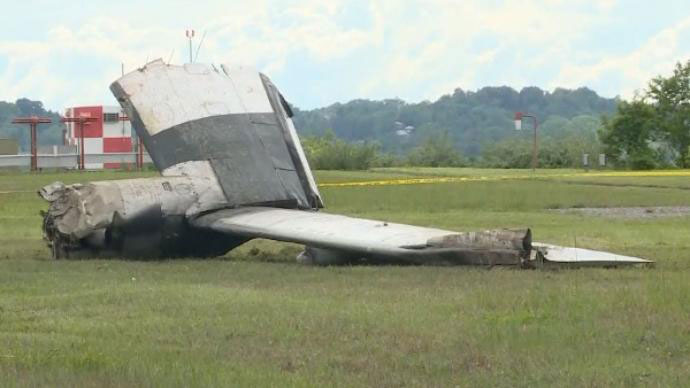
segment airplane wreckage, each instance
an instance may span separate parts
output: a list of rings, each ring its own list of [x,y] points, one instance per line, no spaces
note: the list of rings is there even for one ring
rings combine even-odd
[[[320,212],[323,202],[293,124],[291,108],[269,78],[253,69],[237,66],[194,64],[175,66],[156,60],[116,80],[110,89],[128,115],[162,177],[95,182],[69,185],[56,182],[42,188],[38,193],[51,204],[43,216],[43,233],[55,259],[74,257],[208,257],[221,255],[255,237],[304,244],[306,249],[296,259],[301,262],[324,265],[355,263],[396,263],[442,265],[508,265],[531,268],[552,264],[567,266],[636,264],[651,262],[643,259],[584,249],[560,247],[533,242],[530,230],[495,230],[464,233],[357,218]]]

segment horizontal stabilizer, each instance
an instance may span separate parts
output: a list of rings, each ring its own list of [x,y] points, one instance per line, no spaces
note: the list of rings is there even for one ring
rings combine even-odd
[[[580,248],[564,247],[534,242],[533,246],[542,256],[539,260],[543,260],[543,264],[554,264],[564,266],[570,266],[574,267],[579,266],[614,266],[636,264],[650,264],[654,262],[652,261],[640,258],[622,255],[606,252]]]

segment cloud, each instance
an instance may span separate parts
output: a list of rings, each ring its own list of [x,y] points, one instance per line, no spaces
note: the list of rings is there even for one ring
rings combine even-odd
[[[439,0],[381,1],[313,0],[294,1],[256,0],[249,2],[210,1],[200,4],[171,0],[140,3],[126,0],[116,3],[88,4],[101,9],[96,18],[92,9],[77,9],[46,20],[30,36],[20,27],[0,40],[0,99],[12,100],[24,96],[43,100],[47,106],[56,109],[75,104],[114,103],[107,86],[120,75],[120,63],[128,71],[158,57],[178,63],[188,60],[184,30],[194,25],[198,40],[206,33],[198,58],[204,62],[231,62],[253,65],[292,88],[288,93],[295,104],[305,107],[353,98],[379,98],[397,96],[410,100],[434,99],[459,87],[469,89],[490,85],[568,87],[591,86],[604,93],[629,95],[656,74],[668,72],[675,61],[688,57],[688,19],[679,20],[689,13],[677,12],[674,22],[650,32],[643,43],[625,52],[610,49],[599,34],[606,29],[606,39],[626,39],[625,32],[654,17],[648,12],[632,13],[628,4],[613,0],[507,0],[499,2]],[[617,74],[615,85],[605,82],[613,73]],[[44,12],[60,12],[57,4]],[[136,7],[137,12],[119,12]]]
[[[83,25],[57,24],[48,30],[42,40],[17,39],[0,42],[0,56],[7,58],[7,64],[0,78],[0,98],[11,99],[26,95],[46,100],[48,106],[57,107],[103,100],[109,84],[119,75],[121,62],[125,64],[128,71],[158,57],[168,60],[174,49],[173,61],[187,61],[187,52],[180,29],[148,22],[142,23],[108,17],[88,17]],[[334,20],[337,13],[347,5],[345,1],[324,2],[311,0],[284,7],[276,7],[260,1],[264,6],[229,5],[219,16],[210,12],[202,28],[197,30],[197,46],[202,30],[207,32],[198,59],[217,63],[228,61],[259,66],[263,70],[272,74],[280,73],[284,69],[287,56],[298,52],[317,62],[336,60],[363,46],[370,45],[375,37],[369,31],[340,25]]]
[[[657,75],[670,73],[677,61],[685,61],[690,59],[690,40],[686,37],[690,36],[690,16],[686,18],[652,36],[641,46],[629,52],[619,55],[610,55],[590,64],[574,63],[566,63],[562,68],[558,76],[551,82],[551,86],[559,86],[572,87],[580,85],[600,85],[607,82],[607,77],[617,75],[623,80],[620,95],[625,98],[629,98],[646,87],[648,81]]]
[[[388,17],[378,21],[392,41],[380,74],[365,81],[361,90],[368,93],[385,90],[405,98],[433,98],[438,96],[439,90],[443,90],[447,93],[458,87],[475,88],[498,82],[513,83],[526,78],[521,74],[537,71],[541,65],[548,63],[548,54],[568,52],[572,47],[564,42],[574,41],[598,23],[602,23],[606,19],[601,16],[592,16],[589,2],[537,1],[504,1],[499,4],[486,2],[459,2],[444,0],[415,1],[410,8],[420,11],[413,15],[405,14],[396,3],[381,3],[376,6],[378,13]],[[501,64],[506,69],[500,80],[492,80],[480,77],[485,67],[493,65],[498,57],[514,57],[514,62]],[[478,51],[473,48],[474,43],[488,36],[497,42],[494,46]],[[534,54],[534,48],[539,48],[538,53]]]
[[[10,99],[24,96],[43,99],[50,107],[58,109],[65,105],[94,103],[101,100],[109,85],[120,73],[121,63],[127,63],[131,67],[135,64],[143,64],[147,56],[164,56],[166,51],[136,44],[129,44],[134,38],[143,39],[154,36],[159,40],[171,39],[170,33],[163,30],[141,28],[134,30],[105,18],[94,18],[78,28],[73,28],[63,25],[58,25],[47,31],[46,39],[38,41],[17,40],[0,42],[0,54],[7,58],[7,65],[0,79],[1,98]]]

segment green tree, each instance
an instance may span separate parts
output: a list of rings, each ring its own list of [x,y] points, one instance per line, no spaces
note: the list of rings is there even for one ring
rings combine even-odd
[[[527,111],[545,121],[544,131],[552,131],[554,136],[564,136],[568,121],[583,115],[595,120],[602,114],[614,114],[618,100],[603,98],[587,88],[572,90],[560,89],[550,92],[534,87],[524,88],[519,92],[509,87],[483,87],[476,91],[466,91],[459,89],[436,100],[417,103],[408,103],[399,99],[379,100],[355,100],[312,110],[293,109],[295,124],[301,134],[323,136],[325,128],[332,128],[337,137],[349,142],[374,141],[381,145],[382,150],[403,155],[420,145],[429,137],[445,131],[451,135],[455,146],[463,155],[474,158],[482,154],[482,147],[510,137],[514,134],[512,119],[515,111]],[[409,136],[402,136],[396,133],[399,129],[412,127]]]
[[[328,130],[324,136],[320,137],[305,137],[302,141],[303,147],[311,167],[315,169],[326,170],[365,170],[371,167],[377,159],[379,155],[379,148],[377,144],[366,142],[352,144],[336,137],[332,130]]]
[[[440,167],[454,167],[464,165],[463,160],[460,154],[455,147],[451,137],[447,132],[442,132],[444,133],[431,135],[425,139],[421,145],[414,148],[408,156],[408,164],[415,166]]]
[[[60,117],[57,112],[49,111],[45,109],[40,101],[35,101],[25,98],[19,98],[14,103],[8,102],[0,101],[0,138],[11,138],[18,141],[21,149],[25,152],[29,150],[30,137],[28,129],[26,125],[12,124],[11,122],[15,117],[22,116],[44,116],[52,119],[52,124],[38,125],[38,144],[43,145],[62,144],[62,132],[65,127],[60,121]]]
[[[605,147],[605,151],[608,156],[620,164],[626,164],[631,167],[642,168],[650,168],[654,166],[654,151],[650,146],[656,135],[656,111],[653,105],[648,103],[643,99],[637,98],[629,102],[623,101],[619,103],[616,114],[612,117],[602,117],[602,123],[603,127],[600,131],[599,136]]]
[[[532,141],[524,138],[516,137],[512,137],[486,146],[483,151],[481,165],[485,167],[500,168],[530,168],[532,165],[532,159],[533,145]],[[539,144],[537,159],[538,158],[538,168],[554,168],[579,167],[579,161],[581,157],[581,152],[579,149],[574,157],[569,143],[547,137]]]
[[[672,76],[665,78],[660,76],[651,80],[649,85],[648,96],[654,100],[660,132],[677,153],[677,164],[683,167],[690,167],[690,59],[685,64],[677,63]]]

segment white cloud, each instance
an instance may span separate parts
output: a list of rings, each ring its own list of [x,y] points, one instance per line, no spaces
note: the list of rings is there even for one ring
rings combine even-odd
[[[179,28],[157,27],[155,23],[137,24],[127,20],[99,17],[86,19],[84,24],[77,26],[59,24],[51,28],[42,40],[17,39],[0,42],[0,55],[8,58],[8,63],[0,78],[0,98],[11,100],[21,95],[46,100],[49,106],[56,108],[102,100],[107,93],[107,86],[119,75],[121,62],[128,71],[158,57],[168,60],[171,50],[175,50],[174,60],[187,61],[187,51]],[[321,2],[312,0],[285,8],[235,5],[222,14],[231,16],[216,16],[211,12],[203,28],[197,31],[196,47],[204,29],[208,32],[200,51],[200,60],[218,63],[228,61],[261,66],[263,70],[273,74],[280,72],[284,67],[288,56],[292,53],[304,52],[315,61],[326,61],[341,58],[360,47],[371,43],[371,35],[366,31],[335,24],[333,16],[345,5],[344,1]],[[67,64],[71,71],[62,68],[55,72],[55,63]],[[84,58],[89,58],[88,63],[83,63]]]
[[[207,31],[199,57],[204,62],[234,62],[258,66],[271,76],[295,79],[312,85],[324,83],[336,88],[333,98],[380,97],[399,96],[409,100],[433,99],[458,87],[465,89],[504,83],[516,87],[536,84],[550,87],[607,86],[601,80],[612,72],[622,76],[621,94],[628,95],[654,75],[668,72],[675,61],[688,56],[688,46],[679,43],[683,36],[688,36],[690,17],[657,33],[641,46],[625,54],[611,55],[603,48],[598,57],[591,54],[586,39],[626,11],[617,0],[509,0],[497,2],[442,0],[372,1],[361,10],[363,23],[353,23],[360,15],[347,14],[355,7],[347,0],[301,1],[255,0],[251,2],[210,1],[202,4],[159,0],[136,5],[138,11],[122,15],[112,10],[129,9],[135,5],[103,3],[105,17],[81,16],[69,21],[58,18],[46,25],[42,35],[26,38],[21,31],[6,35],[0,43],[0,66],[6,60],[0,79],[0,99],[12,100],[24,96],[41,99],[52,109],[70,105],[112,101],[107,86],[120,74],[120,63],[124,61],[126,71],[158,57],[167,60],[174,49],[173,62],[187,61],[187,51],[183,30],[191,25],[197,28],[197,40]],[[317,79],[293,63],[295,58],[314,67],[327,69],[341,62],[362,73],[330,80]],[[313,102],[314,88],[293,91],[290,98],[300,107]]]
[[[670,73],[676,62],[690,59],[690,47],[679,44],[680,39],[690,34],[690,16],[663,30],[651,37],[641,46],[629,52],[616,56],[610,55],[592,64],[566,63],[558,76],[550,85],[570,87],[606,82],[605,77],[615,74],[624,79],[624,85],[620,93],[623,98],[631,98],[636,92],[645,88],[648,81],[657,75]]]
[[[393,35],[392,49],[388,52],[381,72],[364,82],[360,90],[366,93],[373,93],[390,90],[389,94],[400,95],[405,98],[420,98],[433,98],[439,96],[439,90],[449,93],[456,87],[473,88],[484,86],[487,81],[476,77],[486,65],[491,65],[501,53],[508,53],[516,58],[516,63],[505,63],[506,75],[489,83],[513,83],[526,79],[519,74],[519,69],[532,70],[550,61],[548,55],[557,52],[561,55],[572,50],[568,43],[583,35],[598,23],[602,23],[606,17],[601,15],[592,15],[588,8],[589,2],[541,1],[525,1],[511,0],[496,4],[477,2],[463,2],[444,0],[417,1],[410,7],[418,11],[415,15],[401,20],[399,3],[382,3],[377,6],[378,14],[384,14],[388,17],[379,21],[385,30]],[[472,46],[474,42],[489,37],[498,42],[495,46],[477,52]],[[423,90],[408,90],[419,82],[427,82]],[[535,48],[540,48],[540,54],[535,56],[530,53]],[[600,1],[610,7],[611,2]]]

